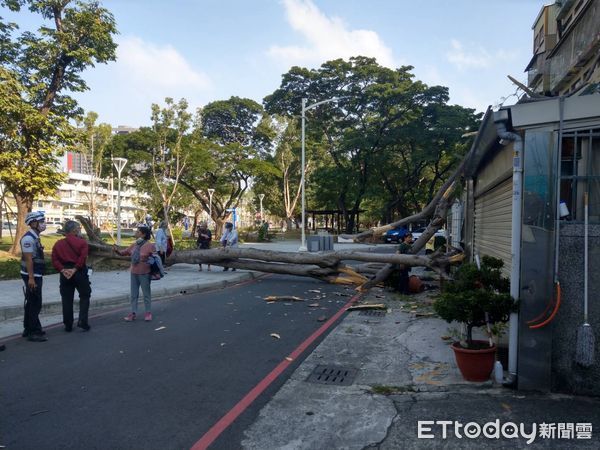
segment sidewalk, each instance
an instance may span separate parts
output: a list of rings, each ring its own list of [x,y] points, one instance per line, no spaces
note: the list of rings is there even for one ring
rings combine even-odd
[[[600,399],[551,394],[539,394],[508,390],[489,381],[484,383],[470,383],[463,380],[457,368],[448,341],[440,339],[447,334],[448,324],[430,314],[431,308],[427,292],[410,297],[408,302],[399,300],[396,294],[374,288],[362,302],[387,304],[388,310],[384,316],[364,315],[358,311],[350,312],[296,370],[284,385],[261,411],[257,420],[245,431],[242,447],[249,450],[292,449],[422,449],[549,448],[600,448]],[[509,422],[524,425],[526,433],[531,433],[532,424],[547,423],[546,429],[554,438],[544,437],[539,428],[531,447],[520,433],[509,439],[502,434],[496,439],[483,436],[481,430],[489,422],[501,426]],[[346,370],[350,379],[355,369],[357,374],[351,384],[319,384],[309,380],[318,365]],[[586,432],[577,432],[577,424],[592,424],[593,430],[588,441]],[[467,438],[463,426],[470,422],[474,422],[467,431],[475,434],[480,426],[478,438]],[[433,421],[451,421],[444,439],[442,426]],[[419,438],[419,421],[431,421],[422,425],[421,434],[430,438]],[[559,423],[569,431],[558,434]],[[457,420],[460,428],[454,433]]]

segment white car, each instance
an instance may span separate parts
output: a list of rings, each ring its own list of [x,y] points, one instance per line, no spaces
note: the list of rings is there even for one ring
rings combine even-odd
[[[423,233],[426,229],[426,227],[422,227],[424,228],[418,228],[411,232],[413,236],[413,240],[417,240]],[[446,235],[446,231],[445,229],[441,229],[437,231],[436,232],[433,237],[445,237]]]

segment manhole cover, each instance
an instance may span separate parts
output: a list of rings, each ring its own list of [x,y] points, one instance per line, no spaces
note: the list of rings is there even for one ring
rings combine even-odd
[[[337,385],[347,386],[352,384],[358,371],[357,369],[334,366],[318,365],[306,381],[320,384]]]
[[[386,315],[386,311],[384,310],[363,310],[358,314],[365,316],[374,316],[381,317]]]

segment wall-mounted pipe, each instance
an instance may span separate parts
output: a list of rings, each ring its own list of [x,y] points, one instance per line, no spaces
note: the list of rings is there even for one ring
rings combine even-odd
[[[513,142],[513,187],[511,235],[511,261],[510,294],[515,300],[519,300],[520,292],[519,288],[520,284],[521,249],[522,217],[522,197],[523,175],[523,141],[519,134],[507,131],[505,122],[506,118],[502,115],[505,111],[501,110],[495,121],[498,136],[504,143]],[[510,378],[509,383],[515,383],[517,378],[518,334],[519,318],[518,313],[511,313],[509,323],[509,363],[508,370]]]

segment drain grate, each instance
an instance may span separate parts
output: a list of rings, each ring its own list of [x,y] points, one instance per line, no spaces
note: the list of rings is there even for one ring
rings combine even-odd
[[[353,368],[349,368],[334,366],[318,365],[314,370],[307,380],[309,382],[321,384],[336,385],[347,386],[352,384],[357,374],[358,370]]]
[[[384,310],[364,310],[359,312],[359,314],[365,316],[373,316],[380,317],[385,316],[387,312]]]

